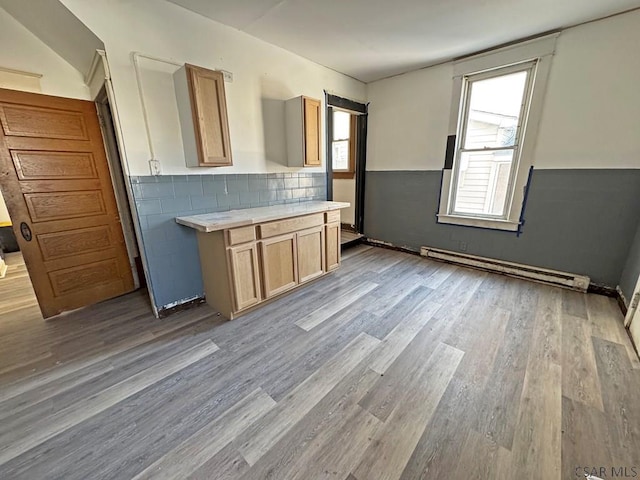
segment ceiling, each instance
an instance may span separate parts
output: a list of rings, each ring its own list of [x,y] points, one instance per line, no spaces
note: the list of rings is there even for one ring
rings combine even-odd
[[[640,7],[640,0],[348,0],[167,0],[209,18],[237,29],[367,83],[376,80],[438,63],[512,41]]]

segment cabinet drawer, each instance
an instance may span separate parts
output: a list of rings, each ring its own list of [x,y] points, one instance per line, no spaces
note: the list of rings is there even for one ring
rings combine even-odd
[[[326,212],[326,223],[340,222],[340,210],[336,210],[332,211]]]
[[[255,226],[249,226],[245,227],[241,227],[227,230],[227,242],[229,246],[231,246],[256,240]]]
[[[259,226],[261,238],[267,238],[313,227],[321,225],[324,223],[324,217],[322,213],[321,213],[298,217],[267,223]]]

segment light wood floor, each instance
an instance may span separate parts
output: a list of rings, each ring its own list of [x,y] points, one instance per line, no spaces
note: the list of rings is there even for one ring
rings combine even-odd
[[[609,298],[583,294],[429,261],[416,256],[361,245],[347,251],[341,270],[238,320],[226,323],[206,305],[159,321],[151,316],[145,293],[139,292],[48,321],[41,320],[23,268],[15,265],[0,286],[0,479],[95,479],[110,478],[291,479],[575,479],[577,468],[607,468],[634,467],[640,473],[640,372],[615,303]]]
[[[356,233],[349,230],[343,229],[341,229],[341,244],[345,244],[353,242],[359,239],[364,237],[364,235],[362,234]]]

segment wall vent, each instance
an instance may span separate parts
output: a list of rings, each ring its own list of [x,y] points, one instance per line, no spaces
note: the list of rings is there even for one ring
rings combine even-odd
[[[562,287],[582,292],[586,292],[590,283],[590,278],[586,276],[526,265],[494,259],[456,252],[444,250],[423,246],[420,251],[420,254],[425,257],[454,264],[465,266],[502,274],[518,278],[526,279],[538,282]]]

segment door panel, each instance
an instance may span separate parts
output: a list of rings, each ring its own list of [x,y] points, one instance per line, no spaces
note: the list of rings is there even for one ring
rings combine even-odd
[[[305,165],[321,165],[319,137],[320,124],[320,102],[315,100],[303,96],[305,148]]]
[[[260,242],[263,266],[263,282],[265,298],[269,298],[292,288],[298,283],[297,270],[296,241],[295,234],[291,234],[264,240]]]
[[[237,247],[229,248],[229,257],[231,262],[232,280],[234,284],[235,300],[235,309],[238,311],[258,303],[261,301],[257,246],[254,242],[250,244]]]
[[[15,105],[8,103],[0,103],[0,118],[5,136],[14,136],[44,138],[74,140],[90,140],[83,112],[34,107],[23,104]]]
[[[95,164],[95,159],[91,153],[79,153],[45,152],[11,151],[12,157],[19,180],[38,180],[55,178],[68,180],[73,179],[97,179],[98,175]]]
[[[119,218],[95,107],[91,102],[0,89],[0,183],[14,227],[43,315],[47,317],[132,291],[134,285]]]
[[[106,208],[103,200],[101,191],[97,190],[93,191],[67,192],[33,193],[24,194],[24,198],[31,217],[31,222],[38,222],[106,214]]]
[[[340,266],[340,234],[341,230],[340,223],[337,222],[326,225],[325,243],[326,245],[326,272],[336,269]]]
[[[103,226],[72,230],[68,231],[39,234],[38,238],[43,256],[43,260],[48,261],[75,255],[89,253],[112,247],[113,241],[109,226],[103,225]]]
[[[324,273],[324,226],[320,226],[315,228],[303,231],[297,233],[298,278],[300,283],[316,278]]]

